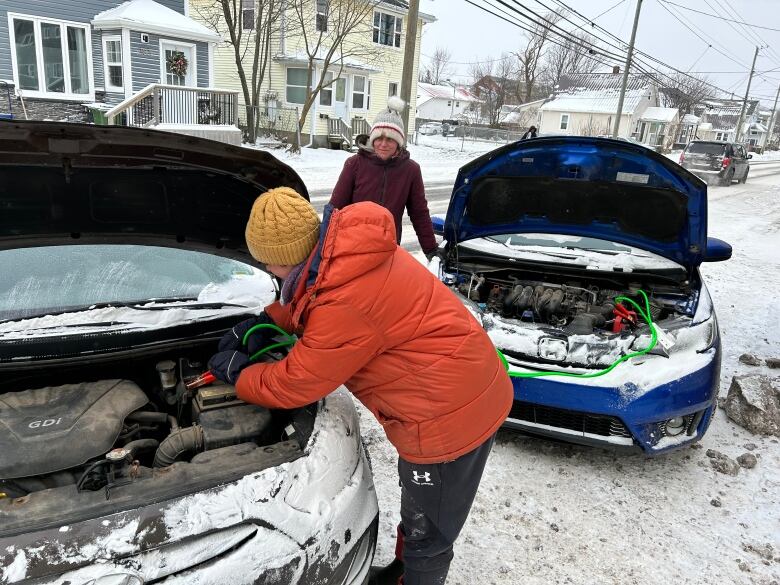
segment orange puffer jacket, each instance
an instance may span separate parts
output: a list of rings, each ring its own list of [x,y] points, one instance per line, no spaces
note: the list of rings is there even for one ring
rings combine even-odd
[[[326,212],[320,241],[309,258],[291,302],[283,306],[277,303],[265,308],[277,324],[289,332],[304,333],[286,358],[277,363],[252,365],[244,369],[237,382],[237,392],[240,399],[273,408],[295,408],[314,402],[344,384],[377,418],[402,458],[415,463],[449,462],[479,446],[497,430],[509,412],[513,396],[512,384],[487,334],[453,293],[412,256],[396,244],[396,232],[392,214],[377,204],[365,202]]]

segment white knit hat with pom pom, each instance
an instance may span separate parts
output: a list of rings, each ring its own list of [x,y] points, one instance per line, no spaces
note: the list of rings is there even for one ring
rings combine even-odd
[[[396,96],[393,96],[388,99],[388,104],[387,109],[383,110],[377,115],[371,128],[368,144],[372,146],[374,141],[378,138],[384,136],[396,141],[401,148],[405,147],[406,143],[404,127],[401,114],[406,105],[402,99]]]

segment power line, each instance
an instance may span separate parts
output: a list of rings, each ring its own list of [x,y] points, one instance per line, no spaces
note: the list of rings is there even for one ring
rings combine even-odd
[[[640,56],[658,64],[684,76],[696,81],[702,81],[707,85],[721,93],[731,93],[708,81],[697,78],[672,66],[645,52],[635,48],[636,57],[634,62],[638,65],[640,64],[647,68],[652,69],[662,75],[668,77],[668,74],[662,72],[655,67],[640,59]],[[590,24],[592,28],[596,28],[622,44],[626,44],[621,39],[611,32],[567,4],[561,0],[552,0],[558,5],[577,17],[585,23]],[[605,40],[591,32],[594,37],[603,41]],[[741,66],[747,68],[744,64],[737,63]],[[538,0],[534,0],[538,3],[542,3]],[[581,26],[578,27],[584,30]]]
[[[753,24],[748,23],[735,19],[729,19],[702,11],[698,10],[678,4],[669,0],[660,0],[658,1],[673,5],[679,8],[721,20],[727,20],[725,21],[733,20],[733,21],[746,26],[758,28],[778,32],[780,32],[780,29]]]
[[[595,17],[593,19],[594,21],[603,16],[626,1],[627,0],[619,0],[619,2],[618,2],[612,6]]]
[[[520,22],[518,18],[523,18],[532,25],[536,25],[558,36],[571,43],[588,48],[589,52],[582,56],[605,66],[611,65],[594,56],[593,49],[597,50],[597,55],[603,55],[615,59],[626,60],[623,55],[617,55],[599,46],[577,37],[572,36],[570,31],[563,29],[530,9],[525,9],[541,19],[544,23],[525,14],[502,0],[495,0],[513,12],[513,15],[503,8],[489,4],[490,8],[500,11],[503,15],[495,13],[471,0],[466,0],[466,2],[498,18],[531,34],[539,34],[538,30],[534,30],[528,27],[525,22]],[[642,51],[637,50],[637,55],[642,55],[655,62],[669,69],[694,80],[703,82],[720,93],[729,94],[730,92],[707,81],[696,78]],[[639,71],[663,86],[669,84],[647,70],[652,70],[664,77],[669,78],[668,74],[640,60],[638,56],[634,63]],[[610,32],[559,0],[553,0],[558,4],[587,23],[603,31],[608,35],[624,45],[623,41]],[[590,31],[586,31],[590,37],[617,47],[622,54],[623,49],[609,42]],[[560,46],[565,46],[556,38],[548,36],[547,40],[551,43]],[[564,16],[564,18],[582,30],[583,28]],[[548,6],[537,0],[535,1],[549,10]],[[551,24],[565,34],[557,31],[547,24]],[[524,8],[517,0],[512,1]]]

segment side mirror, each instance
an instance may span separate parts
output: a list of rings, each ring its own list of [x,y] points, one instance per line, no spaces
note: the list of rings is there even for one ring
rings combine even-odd
[[[434,234],[440,236],[444,236],[444,227],[445,219],[439,215],[435,215],[431,217]]]
[[[732,255],[732,246],[724,241],[713,237],[708,237],[704,259],[705,262],[718,262],[730,259]]]
[[[747,157],[747,159],[751,159],[753,158],[752,154],[748,154]]]

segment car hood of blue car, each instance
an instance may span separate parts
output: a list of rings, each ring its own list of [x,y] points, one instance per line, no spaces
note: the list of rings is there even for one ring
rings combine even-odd
[[[444,238],[451,244],[493,235],[515,233],[545,233],[592,237],[621,243],[655,253],[691,270],[703,261],[707,240],[707,188],[705,183],[669,159],[643,146],[611,139],[580,137],[548,137],[516,142],[486,154],[461,168],[454,187],[444,226]]]

